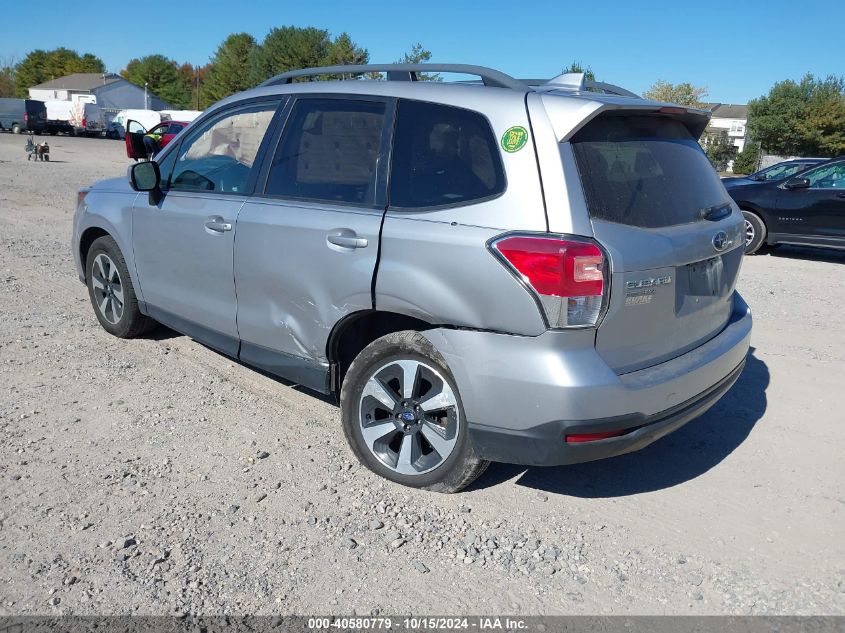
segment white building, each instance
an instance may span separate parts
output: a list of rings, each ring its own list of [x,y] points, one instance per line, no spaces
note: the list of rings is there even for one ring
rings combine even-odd
[[[161,110],[170,108],[169,104],[165,102],[152,92],[152,86],[147,89],[138,86],[117,75],[105,73],[77,73],[48,81],[30,88],[29,93],[31,99],[45,101],[78,101],[95,103],[105,110],[115,112],[125,109],[144,109]]]
[[[732,144],[737,148],[737,152],[743,151],[747,140],[748,105],[718,104],[708,104],[713,116],[705,133],[718,133],[724,130]]]

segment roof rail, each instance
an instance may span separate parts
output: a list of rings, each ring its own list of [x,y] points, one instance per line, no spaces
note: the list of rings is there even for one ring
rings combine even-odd
[[[506,88],[525,92],[531,90],[526,84],[502,72],[489,68],[477,65],[424,63],[422,64],[377,64],[328,66],[291,71],[279,74],[263,82],[260,87],[291,83],[295,78],[340,74],[351,74],[356,75],[374,72],[383,72],[387,74],[387,79],[391,81],[418,81],[418,73],[437,73],[442,72],[467,74],[479,76],[485,86]]]

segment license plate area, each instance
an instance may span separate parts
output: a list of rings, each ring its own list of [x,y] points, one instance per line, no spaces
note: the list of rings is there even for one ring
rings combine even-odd
[[[725,268],[722,256],[717,256],[712,258],[686,265],[687,279],[687,293],[692,296],[703,297],[715,297],[721,295],[725,282]]]

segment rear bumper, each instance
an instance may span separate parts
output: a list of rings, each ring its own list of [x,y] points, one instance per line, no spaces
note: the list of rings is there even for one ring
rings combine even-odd
[[[471,439],[476,452],[487,460],[536,466],[549,466],[579,463],[607,458],[639,450],[675,430],[704,413],[720,399],[736,381],[745,365],[744,360],[739,366],[707,392],[677,407],[653,416],[633,415],[579,422],[563,421],[552,422],[521,431],[510,431],[478,425],[470,426]],[[565,443],[566,435],[597,433],[611,431],[627,431],[624,435],[581,443]]]
[[[585,462],[639,450],[705,412],[729,389],[741,373],[749,346],[752,321],[748,307],[736,293],[733,313],[726,327],[714,338],[686,354],[656,366],[622,375],[615,374],[594,349],[595,333],[588,330],[568,332],[549,332],[538,337],[521,337],[483,332],[441,329],[424,332],[448,362],[458,384],[473,444],[480,456],[495,461],[542,466]],[[611,431],[628,431],[622,436],[575,444],[565,442],[565,435],[596,433]]]

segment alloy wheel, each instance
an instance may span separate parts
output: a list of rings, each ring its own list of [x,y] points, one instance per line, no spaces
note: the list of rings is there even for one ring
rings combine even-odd
[[[98,311],[105,320],[114,325],[121,320],[124,310],[124,292],[121,278],[117,267],[111,258],[104,253],[100,253],[94,259],[91,277],[93,292]]]
[[[459,435],[461,420],[456,396],[449,384],[438,370],[420,361],[407,359],[389,362],[372,372],[363,389],[359,403],[359,421],[364,442],[372,454],[386,467],[401,475],[420,475],[435,469],[449,457],[455,448]]]
[[[745,229],[746,245],[751,243],[754,239],[756,235],[755,229],[753,225],[749,220],[745,219],[744,221]]]

